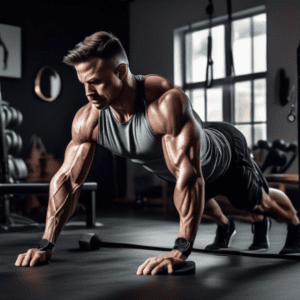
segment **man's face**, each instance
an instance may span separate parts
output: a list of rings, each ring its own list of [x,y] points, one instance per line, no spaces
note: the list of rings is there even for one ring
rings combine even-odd
[[[74,68],[75,67],[79,81],[84,84],[86,96],[89,101],[92,102],[95,107],[100,110],[104,110],[106,109],[117,100],[120,95],[122,88],[122,82],[119,78],[116,66],[109,61],[94,57],[87,61],[75,64]]]

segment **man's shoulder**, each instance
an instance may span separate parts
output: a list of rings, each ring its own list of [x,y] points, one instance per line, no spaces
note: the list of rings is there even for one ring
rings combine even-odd
[[[175,85],[167,79],[159,75],[153,74],[148,74],[150,75],[146,75],[144,81],[145,79],[145,85],[151,88],[162,88],[166,89],[171,88]]]
[[[145,77],[145,94],[148,105],[152,103],[157,105],[172,101],[183,100],[185,99],[185,95],[183,91],[168,80],[165,78],[161,76],[157,75],[149,75]]]
[[[145,95],[148,103],[150,103],[157,100],[164,94],[168,91],[173,89],[175,86],[168,80],[158,75],[146,75],[144,83]]]
[[[99,110],[93,107],[92,103],[88,103],[79,109],[76,114],[73,120],[72,127],[72,137],[80,140],[90,142],[94,141],[93,134],[94,131],[98,124]]]
[[[147,110],[148,114],[148,119],[151,127],[155,133],[159,134],[163,134],[168,126],[168,124],[180,124],[183,117],[191,110],[186,96],[182,90],[164,78],[159,76],[155,76],[151,75],[145,79],[145,93],[147,101],[148,106]]]

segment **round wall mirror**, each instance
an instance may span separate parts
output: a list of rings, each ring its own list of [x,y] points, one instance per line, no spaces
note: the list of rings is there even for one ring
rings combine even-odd
[[[43,100],[49,102],[56,100],[60,93],[61,89],[61,80],[60,76],[56,70],[49,66],[44,66],[46,67],[41,68],[37,74],[35,81],[34,89],[37,96]]]

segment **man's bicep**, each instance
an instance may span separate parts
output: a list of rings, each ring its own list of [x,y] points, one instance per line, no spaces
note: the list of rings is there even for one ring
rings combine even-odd
[[[192,122],[187,122],[182,128],[179,133],[175,136],[171,134],[167,134],[162,138],[164,151],[167,165],[170,170],[177,179],[188,176],[201,176],[200,159],[200,140],[199,133],[196,127]]]

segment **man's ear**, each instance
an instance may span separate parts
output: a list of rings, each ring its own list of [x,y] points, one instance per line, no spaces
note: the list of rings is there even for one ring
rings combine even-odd
[[[122,63],[118,65],[115,71],[120,80],[123,80],[126,76],[128,72],[128,65],[124,63]]]

